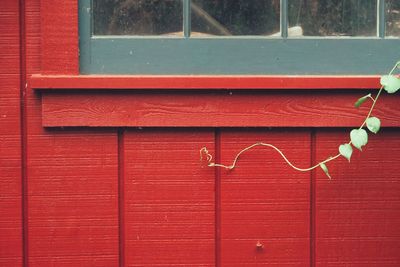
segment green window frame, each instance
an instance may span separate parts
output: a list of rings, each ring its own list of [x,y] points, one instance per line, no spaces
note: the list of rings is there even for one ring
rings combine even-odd
[[[281,0],[280,22],[281,32],[281,37],[242,36],[190,38],[190,0],[183,0],[183,37],[149,36],[96,36],[92,34],[92,0],[79,0],[80,70],[80,74],[125,74],[158,75],[274,75],[374,75],[382,73],[397,60],[400,59],[400,38],[385,37],[385,0],[377,0],[377,37],[288,37],[287,31],[288,27],[287,9],[289,0]]]

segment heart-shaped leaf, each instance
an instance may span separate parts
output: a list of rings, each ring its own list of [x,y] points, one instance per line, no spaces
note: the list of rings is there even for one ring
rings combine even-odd
[[[367,128],[372,132],[376,134],[380,129],[381,125],[381,121],[377,118],[375,117],[371,117],[366,120],[366,122]]]
[[[323,163],[321,163],[319,164],[322,169],[326,175],[327,175],[330,180],[331,180],[331,176],[330,176],[327,166]]]
[[[367,132],[363,129],[353,129],[350,134],[351,141],[354,146],[355,147],[360,150],[362,150],[362,146],[366,145],[368,142],[368,136]]]
[[[350,162],[350,159],[352,155],[353,151],[353,150],[350,144],[343,144],[339,146],[339,153],[344,157]]]
[[[400,78],[397,77],[393,75],[384,75],[383,77],[382,75],[380,82],[381,84],[388,93],[394,93],[398,90],[400,89]]]
[[[361,106],[367,99],[371,97],[371,93],[367,95],[360,98],[355,102],[354,106],[357,108]]]

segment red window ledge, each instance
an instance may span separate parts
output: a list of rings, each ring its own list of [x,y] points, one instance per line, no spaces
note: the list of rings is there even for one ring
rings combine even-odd
[[[30,79],[30,87],[36,89],[139,89],[366,89],[379,88],[379,76],[276,76],[254,75],[223,75],[219,76],[187,75],[182,76],[178,75],[164,75],[122,76],[114,75],[111,76],[99,75],[34,75]]]
[[[374,89],[379,88],[379,76],[344,77],[332,76],[103,76],[97,75],[55,76],[33,75],[29,81],[29,87],[39,91],[42,98],[42,126],[47,127],[358,127],[368,111],[368,103],[358,109],[354,109],[354,103],[358,98]],[[399,96],[384,94],[381,99],[382,105],[378,105],[373,113],[381,119],[385,127],[400,127]],[[311,95],[309,89],[314,89]]]

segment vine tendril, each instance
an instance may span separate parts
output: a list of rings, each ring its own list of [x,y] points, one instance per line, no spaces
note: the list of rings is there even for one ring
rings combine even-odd
[[[200,148],[200,160],[206,160],[207,166],[212,167],[219,167],[231,170],[235,168],[240,157],[244,153],[258,146],[268,147],[276,151],[290,167],[298,171],[303,172],[307,172],[313,170],[318,167],[321,167],[329,178],[330,178],[327,168],[325,164],[338,158],[341,156],[347,157],[350,161],[350,157],[352,152],[351,144],[352,145],[361,150],[361,146],[366,144],[366,141],[360,145],[358,143],[359,140],[352,136],[351,139],[347,144],[347,149],[350,149],[347,154],[340,151],[337,155],[331,156],[324,160],[310,167],[306,168],[301,168],[294,165],[285,155],[279,148],[271,144],[262,142],[258,142],[246,147],[237,153],[231,165],[226,165],[213,162],[213,156],[209,152],[206,147]],[[357,107],[367,98],[371,100],[372,104],[363,122],[359,128],[352,131],[364,131],[363,128],[368,124],[368,120],[371,119],[371,115],[382,92],[385,87],[381,79],[381,86],[378,92],[374,98],[370,94],[362,98],[360,103],[356,104]],[[396,69],[400,66],[400,60],[394,66],[389,73],[388,76],[391,76]],[[357,144],[354,144],[353,137]],[[400,89],[396,87],[395,91]]]

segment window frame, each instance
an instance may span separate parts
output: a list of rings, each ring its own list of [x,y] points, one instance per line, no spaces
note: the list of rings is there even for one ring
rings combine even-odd
[[[281,38],[249,36],[206,38],[173,37],[135,36],[93,36],[91,28],[91,0],[79,0],[80,74],[115,74],[178,75],[375,75],[380,73],[400,57],[400,38],[388,38],[384,37],[385,29],[385,0],[378,0],[378,17],[377,37],[305,37],[301,38],[287,37],[287,0],[281,0]],[[184,0],[184,9],[188,13],[188,0]]]
[[[196,93],[209,98],[202,107],[196,109],[196,113],[206,111],[211,102],[215,104],[222,119],[216,121],[214,117],[204,113],[201,120],[193,121],[186,125],[178,124],[183,127],[221,127],[228,126],[243,127],[262,126],[291,127],[295,126],[308,127],[346,127],[359,125],[359,118],[352,115],[350,124],[343,125],[341,120],[332,120],[330,109],[323,109],[328,116],[320,114],[314,103],[326,103],[320,96],[331,95],[339,98],[341,114],[347,109],[350,115],[363,109],[354,110],[351,94],[356,93],[356,97],[379,88],[379,75],[211,75],[83,75],[79,69],[78,1],[61,1],[56,4],[52,1],[45,0],[40,2],[40,15],[41,31],[36,33],[34,40],[40,44],[40,48],[27,43],[27,50],[36,49],[40,57],[40,64],[34,68],[41,70],[29,76],[27,87],[35,91],[36,101],[42,111],[42,127],[62,127],[66,126],[83,127],[123,127],[127,126],[138,127],[175,127],[180,120],[168,121],[149,119],[146,124],[132,118],[136,115],[127,111],[121,105],[122,101],[129,107],[134,107],[131,101],[137,95],[155,96],[161,102],[171,97],[171,93],[188,96],[189,101],[176,106],[176,112],[184,111],[186,107],[191,107],[192,100],[199,104]],[[241,96],[243,94],[254,95],[254,99],[258,100],[260,95],[268,94],[272,102],[278,94],[284,94],[289,102],[295,100],[297,106],[307,108],[308,103],[312,105],[310,111],[314,118],[323,118],[321,124],[315,125],[313,120],[306,120],[302,117],[295,120],[304,124],[296,125],[282,117],[273,122],[265,113],[265,103],[260,107],[259,115],[250,113],[258,119],[251,122],[237,115],[237,109],[231,109],[238,104],[252,103],[253,100],[244,100],[230,104],[231,95]],[[390,96],[387,103],[377,110],[377,114],[389,114],[387,127],[398,127],[397,115],[390,111],[395,110],[397,99]],[[226,94],[228,111],[218,109]],[[388,72],[393,64],[392,60],[381,70],[379,74]],[[57,116],[56,123],[51,125],[45,122],[53,115]],[[71,118],[75,106],[85,113],[75,113]],[[64,124],[67,119],[74,119],[74,124]],[[125,92],[129,99],[118,97]],[[100,110],[106,112],[104,115],[93,111]],[[342,108],[342,103],[348,103],[348,108]],[[70,106],[65,102],[71,100],[74,105]],[[191,118],[182,112],[182,118]],[[301,116],[296,110],[290,109],[295,114]],[[279,108],[282,103],[277,101]],[[286,111],[281,116],[288,115]],[[67,104],[67,109],[63,108]]]

